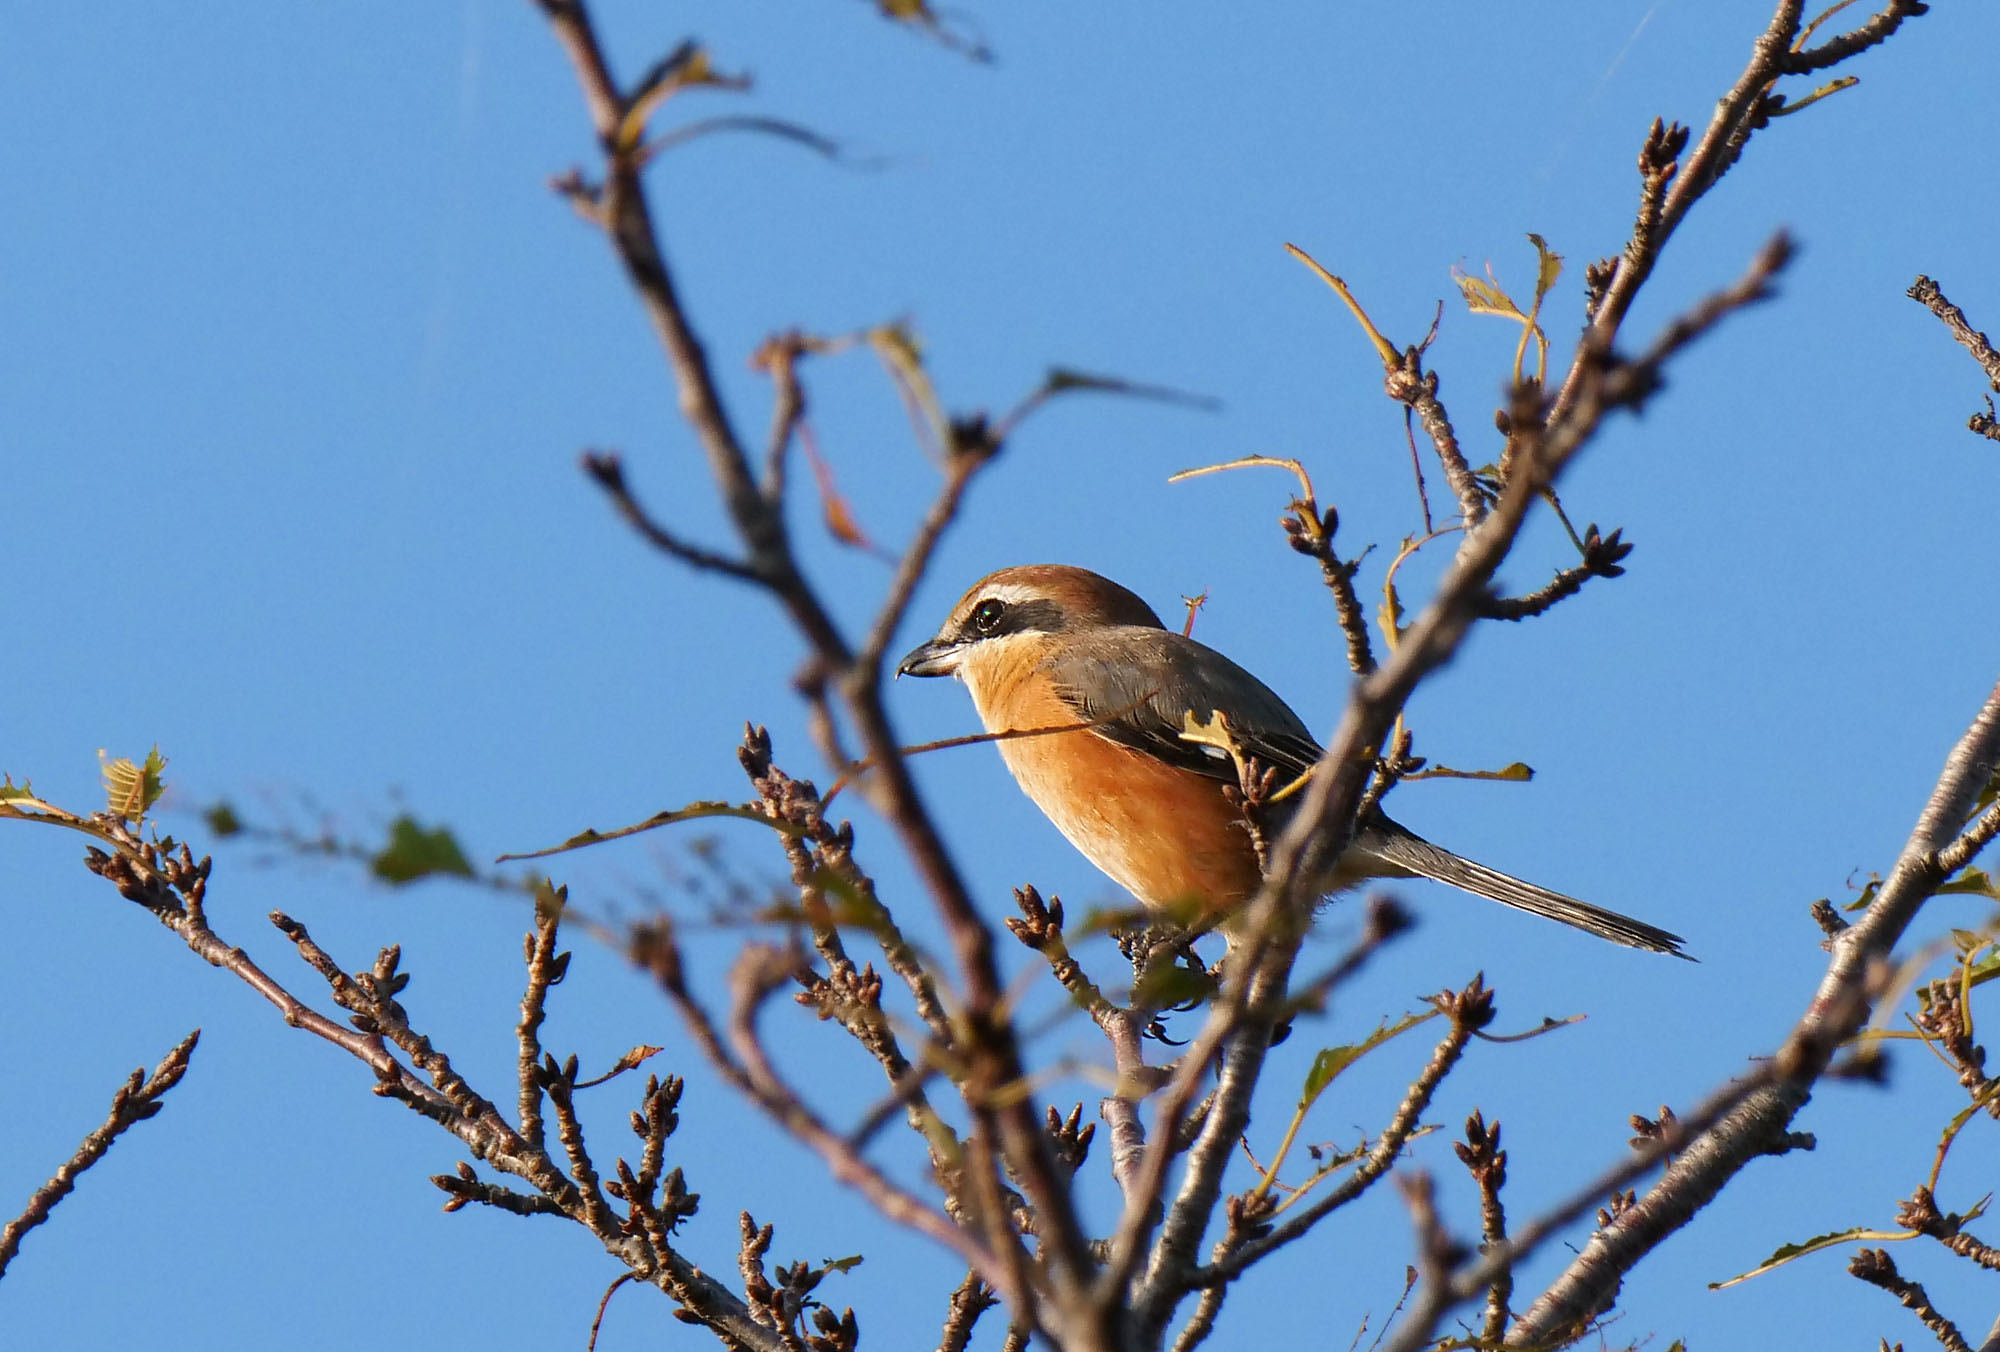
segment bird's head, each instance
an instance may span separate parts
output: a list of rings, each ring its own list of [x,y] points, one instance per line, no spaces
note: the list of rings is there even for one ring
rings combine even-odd
[[[1002,569],[981,579],[956,603],[935,635],[905,656],[895,674],[928,677],[959,674],[965,662],[1000,657],[1012,648],[1047,642],[1046,635],[1110,626],[1164,627],[1156,613],[1138,595],[1100,575],[1081,568],[1062,565],[1028,565]]]

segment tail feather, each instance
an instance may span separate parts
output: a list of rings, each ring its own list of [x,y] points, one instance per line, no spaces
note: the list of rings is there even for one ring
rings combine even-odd
[[[1386,866],[1384,875],[1409,874],[1420,876],[1577,928],[1614,943],[1695,960],[1681,950],[1682,937],[1646,923],[1508,875],[1438,847],[1384,817],[1357,834],[1351,849],[1365,852]]]

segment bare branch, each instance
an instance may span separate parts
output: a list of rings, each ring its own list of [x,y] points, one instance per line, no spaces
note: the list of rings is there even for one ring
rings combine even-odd
[[[1946,1214],[1939,1211],[1930,1188],[1919,1185],[1910,1199],[1898,1206],[1897,1223],[1901,1226],[1937,1240],[1952,1252],[1990,1271],[2000,1271],[2000,1248],[1984,1243],[1962,1228],[1970,1217],[1956,1213]]]
[[[544,1016],[548,988],[562,979],[568,965],[568,955],[558,955],[555,946],[564,893],[550,889],[537,899],[535,930],[526,938],[524,957],[528,970],[528,980],[521,1004],[520,1020],[517,1026],[518,1056],[519,1132],[531,1149],[543,1149],[542,1090],[537,1068],[542,1055],[539,1032]]]
[[[1446,411],[1438,396],[1439,378],[1436,372],[1421,369],[1422,348],[1413,346],[1404,352],[1402,364],[1390,374],[1387,387],[1392,398],[1398,398],[1412,409],[1429,436],[1458,502],[1467,527],[1475,527],[1483,520],[1490,505],[1487,491],[1473,474],[1460,447]]]
[[[1481,1252],[1489,1252],[1505,1243],[1507,1237],[1505,1212],[1501,1194],[1506,1178],[1507,1153],[1500,1148],[1501,1128],[1497,1119],[1489,1125],[1476,1110],[1465,1123],[1464,1140],[1454,1150],[1471,1174],[1481,1195]],[[1484,1345],[1498,1346],[1506,1330],[1513,1283],[1512,1271],[1504,1267],[1496,1276],[1488,1290],[1487,1306],[1480,1336]]]
[[[1186,1279],[1187,1287],[1209,1287],[1230,1282],[1275,1249],[1299,1239],[1330,1214],[1359,1198],[1392,1166],[1415,1131],[1438,1086],[1457,1063],[1476,1031],[1490,1021],[1493,1011],[1492,996],[1477,979],[1463,992],[1446,992],[1436,998],[1452,1017],[1451,1028],[1437,1045],[1429,1061],[1412,1084],[1373,1148],[1362,1158],[1341,1185],[1260,1237],[1248,1240],[1206,1267],[1193,1270]]]
[[[1995,688],[1951,754],[1901,856],[1860,921],[1830,939],[1833,959],[1808,1008],[1760,1076],[1680,1152],[1659,1182],[1608,1227],[1597,1232],[1574,1263],[1523,1314],[1510,1333],[1510,1344],[1535,1344],[1600,1309],[1631,1267],[1708,1203],[1731,1177],[1781,1136],[1836,1052],[1866,1021],[1870,1004],[1869,970],[1886,959],[1913,918],[1946,876],[1938,860],[2000,763],[2000,685]]]
[[[1946,325],[1955,339],[1970,352],[1986,374],[1993,389],[2000,393],[2000,352],[1995,349],[1985,333],[1974,329],[1960,308],[1950,302],[1936,282],[1920,273],[1906,294],[1924,305]]]
[[[885,654],[943,534],[958,515],[967,488],[977,470],[999,451],[998,444],[977,436],[949,446],[945,483],[902,557],[871,631],[856,655],[848,682],[879,686]]]
[[[1863,1248],[1850,1259],[1849,1272],[1858,1279],[1881,1288],[1896,1296],[1901,1304],[1913,1311],[1947,1352],[1972,1352],[1971,1347],[1955,1324],[1936,1309],[1922,1285],[1901,1277],[1887,1250]]]
[[[2000,392],[2000,356],[1985,333],[1974,329],[1961,310],[1947,299],[1933,280],[1920,274],[1905,294],[1923,304],[1945,323],[1955,339],[1971,353],[1986,374],[1992,391]],[[2000,441],[2000,418],[1996,418],[1992,399],[1989,394],[1986,413],[1970,415],[1967,427],[1976,434]]]
[[[1735,164],[1753,135],[1782,103],[1769,92],[1782,75],[1823,69],[1886,38],[1906,18],[1926,11],[1916,0],[1892,0],[1885,13],[1854,33],[1807,52],[1795,51],[1802,19],[1802,0],[1780,0],[1766,31],[1754,42],[1751,57],[1734,85],[1719,102],[1696,147],[1682,158],[1686,134],[1656,122],[1642,161],[1642,199],[1655,198],[1654,205],[1642,205],[1638,227],[1608,272],[1593,269],[1589,326],[1553,405],[1551,420],[1567,418],[1581,397],[1593,351],[1608,351],[1631,306],[1673,234],[1694,204]]]
[[[1948,877],[1964,867],[1993,840],[2000,837],[2000,801],[1996,801],[1967,826],[1964,831],[1938,854],[1938,866]]]
[[[792,332],[768,338],[751,361],[754,368],[768,372],[772,378],[775,394],[764,459],[764,469],[759,488],[766,501],[778,509],[784,501],[790,449],[805,416],[807,399],[797,370],[799,360],[808,350],[808,342],[802,334]]]
[[[142,1068],[134,1071],[116,1092],[106,1122],[86,1136],[72,1157],[31,1198],[21,1214],[0,1229],[0,1277],[4,1275],[27,1232],[47,1221],[55,1206],[73,1190],[79,1177],[106,1154],[117,1138],[134,1125],[155,1115],[162,1109],[164,1097],[184,1076],[201,1033],[197,1028],[166,1055],[149,1077]]]
[[[1189,1158],[1181,1189],[1167,1215],[1139,1293],[1131,1300],[1147,1336],[1163,1324],[1192,1264],[1193,1248],[1219,1196],[1222,1165],[1247,1119],[1248,1102],[1300,941],[1302,924],[1352,831],[1373,756],[1417,684],[1455,652],[1531,507],[1612,410],[1641,404],[1657,386],[1664,362],[1731,312],[1768,296],[1770,280],[1790,255],[1782,235],[1769,244],[1742,279],[1670,325],[1641,358],[1626,362],[1599,352],[1577,405],[1568,416],[1539,427],[1523,443],[1521,467],[1481,525],[1469,532],[1434,600],[1411,626],[1390,662],[1359,682],[1291,821],[1271,851],[1267,883],[1237,923],[1250,938],[1240,955],[1242,960],[1185,1060],[1196,1067],[1220,1050],[1222,1059],[1213,1107]],[[1172,1132],[1158,1129],[1150,1143],[1140,1186],[1130,1197],[1099,1284],[1098,1300],[1108,1307],[1127,1300],[1123,1287],[1165,1176]],[[1193,1080],[1185,1069],[1161,1096],[1161,1122],[1176,1122],[1192,1100]]]
[[[1594,524],[1587,527],[1583,541],[1583,561],[1576,566],[1560,571],[1551,582],[1534,592],[1519,598],[1490,597],[1483,603],[1482,612],[1486,617],[1509,621],[1518,621],[1541,615],[1561,601],[1579,592],[1587,581],[1594,577],[1614,578],[1623,575],[1622,561],[1634,547],[1622,541],[1622,530],[1613,530],[1610,535],[1600,537]]]
[[[560,1206],[542,1195],[526,1193],[479,1179],[471,1165],[461,1162],[456,1173],[432,1175],[431,1182],[449,1196],[443,1210],[451,1212],[476,1203],[523,1216],[538,1215],[565,1216],[569,1214]]]
[[[1352,561],[1341,560],[1334,548],[1334,537],[1339,521],[1337,510],[1329,506],[1322,514],[1309,497],[1294,500],[1281,522],[1289,544],[1295,550],[1319,562],[1324,582],[1334,597],[1338,622],[1346,643],[1349,667],[1358,676],[1366,676],[1376,668],[1366,614],[1353,582],[1366,549]]]
[[[1335,291],[1363,328],[1384,366],[1386,394],[1415,413],[1431,439],[1468,529],[1482,521],[1489,507],[1489,494],[1474,475],[1459,446],[1447,414],[1437,395],[1439,376],[1422,368],[1422,357],[1436,331],[1436,323],[1423,342],[1398,351],[1373,323],[1341,277],[1335,276],[1297,246],[1288,244],[1285,248]],[[1419,491],[1427,524],[1430,515],[1419,472]]]
[[[648,163],[671,150],[713,134],[729,132],[746,132],[769,136],[802,146],[828,159],[839,161],[848,158],[840,143],[797,123],[773,117],[752,115],[734,115],[707,118],[683,125],[663,133],[646,144],[642,152],[642,163]],[[872,167],[873,161],[851,161],[857,167]]]
[[[1928,13],[1928,5],[1919,0],[1892,0],[1884,9],[1854,30],[1817,47],[1793,50],[1784,63],[1784,74],[1806,74],[1836,65],[1884,41],[1900,27],[1904,19]]]
[[[631,122],[644,119],[646,86],[632,98],[621,94],[581,0],[538,0],[577,74],[594,130],[606,156],[606,182],[594,192],[573,177],[565,187],[572,200],[603,226],[659,336],[679,390],[681,411],[700,440],[711,476],[748,551],[748,566],[783,605],[828,672],[835,674],[862,744],[878,768],[868,782],[878,807],[887,816],[941,913],[967,998],[959,1047],[967,1066],[965,1096],[977,1120],[991,1126],[993,1140],[1036,1211],[1038,1234],[1060,1307],[1068,1308],[1089,1285],[1093,1262],[1070,1192],[1031,1105],[1008,1088],[1024,1079],[1024,1067],[1008,1013],[1007,993],[993,954],[993,938],[915,789],[881,700],[879,648],[872,660],[857,662],[826,608],[804,579],[793,556],[783,513],[761,492],[669,270],[641,180],[643,161]],[[962,484],[948,490],[907,559],[919,565],[949,519]]]
[[[682,540],[654,519],[637,500],[626,481],[621,458],[615,453],[586,453],[581,462],[585,471],[609,497],[623,519],[655,547],[698,570],[714,572],[746,581],[762,581],[752,565]]]
[[[945,1322],[942,1328],[938,1352],[966,1352],[975,1326],[980,1316],[998,1302],[991,1291],[974,1272],[968,1271],[966,1277],[952,1293]]]
[[[1012,1289],[995,1256],[949,1218],[921,1201],[864,1159],[845,1137],[829,1128],[774,1071],[756,1030],[756,1016],[767,998],[796,969],[796,958],[764,944],[746,948],[731,973],[732,1009],[729,1037],[726,1041],[706,1009],[688,989],[677,943],[662,923],[635,932],[631,956],[654,975],[674,1003],[694,1039],[716,1070],[784,1129],[821,1156],[836,1180],[853,1187],[884,1215],[958,1252],[991,1285],[1004,1293],[1017,1308],[1025,1308],[1026,1292]]]

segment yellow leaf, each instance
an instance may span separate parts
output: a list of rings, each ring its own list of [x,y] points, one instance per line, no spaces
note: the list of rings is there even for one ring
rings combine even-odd
[[[1471,312],[1477,314],[1485,314],[1525,321],[1527,317],[1492,276],[1490,269],[1484,279],[1472,275],[1454,266],[1450,273]]]
[[[887,370],[918,428],[935,455],[942,455],[950,446],[950,424],[923,363],[921,346],[915,332],[901,323],[879,326],[867,331],[867,340]]]
[[[1542,237],[1532,232],[1526,236],[1534,246],[1538,257],[1538,267],[1536,287],[1536,303],[1538,308],[1540,302],[1550,291],[1560,277],[1564,260],[1562,256],[1551,251]]]
[[[102,777],[107,794],[107,811],[128,821],[138,822],[163,794],[165,785],[162,777],[166,761],[155,745],[140,765],[125,758],[108,759],[103,749],[99,750]]]

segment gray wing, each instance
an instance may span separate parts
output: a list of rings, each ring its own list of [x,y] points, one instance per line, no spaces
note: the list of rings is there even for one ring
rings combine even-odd
[[[1233,764],[1223,751],[1182,738],[1187,714],[1202,722],[1221,712],[1239,750],[1290,779],[1306,773],[1319,759],[1320,747],[1301,719],[1268,687],[1230,659],[1198,642],[1165,629],[1121,625],[1089,633],[1065,644],[1045,666],[1059,695],[1083,720],[1107,719],[1092,730],[1108,740],[1181,768],[1233,784],[1238,779]]]
[[[1236,783],[1235,767],[1223,751],[1183,739],[1184,719],[1190,713],[1200,722],[1222,712],[1240,751],[1292,778],[1305,773],[1317,762],[1322,750],[1302,721],[1273,691],[1227,657],[1172,631],[1132,626],[1098,630],[1064,645],[1046,667],[1062,700],[1084,720],[1105,719],[1092,729],[1097,735],[1161,761],[1223,782]],[[1422,876],[1583,930],[1613,942],[1683,957],[1680,937],[1658,927],[1509,876],[1430,843],[1376,810],[1363,822],[1341,863],[1363,876]]]

